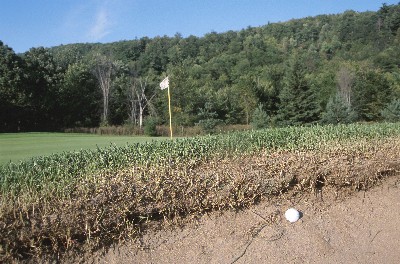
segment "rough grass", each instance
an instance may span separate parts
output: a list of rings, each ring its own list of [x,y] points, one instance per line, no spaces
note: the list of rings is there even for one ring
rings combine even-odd
[[[47,156],[56,153],[61,153],[67,151],[78,151],[82,149],[90,149],[94,150],[98,147],[106,147],[113,143],[118,146],[122,146],[128,144],[141,143],[156,140],[161,140],[166,138],[119,136],[104,136],[88,134],[58,133],[0,133],[0,165],[10,162],[17,162],[21,160],[26,160],[32,157],[39,156]]]
[[[255,133],[236,134],[229,138],[219,136],[202,139],[190,139],[180,142],[159,145],[172,153],[164,160],[160,160],[163,154],[154,159],[154,144],[142,148],[145,162],[128,162],[129,166],[106,167],[87,173],[77,174],[79,181],[66,181],[61,186],[69,191],[64,195],[54,195],[55,182],[49,178],[38,187],[35,181],[20,186],[17,192],[3,190],[0,202],[0,262],[20,261],[37,262],[62,260],[65,252],[78,252],[84,249],[89,251],[108,246],[118,241],[137,238],[148,226],[151,221],[165,221],[172,222],[200,215],[207,211],[237,209],[244,208],[272,195],[280,195],[290,189],[315,192],[326,187],[355,191],[368,189],[383,178],[399,173],[400,134],[398,125],[378,126],[343,126],[339,127],[268,130]],[[120,158],[127,153],[118,152]],[[231,150],[227,152],[220,151],[224,148]],[[14,179],[7,184],[12,185]]]

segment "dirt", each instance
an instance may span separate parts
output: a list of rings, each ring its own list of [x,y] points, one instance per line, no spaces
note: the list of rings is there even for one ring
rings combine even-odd
[[[105,252],[99,252],[81,261],[88,263],[400,263],[400,174],[386,179],[380,184],[366,192],[340,191],[326,187],[316,192],[287,193],[237,212],[210,213],[188,223],[180,228],[164,226],[157,231],[148,231],[141,239],[117,245]],[[293,206],[300,211],[302,216],[298,222],[290,223],[284,218],[284,211]]]

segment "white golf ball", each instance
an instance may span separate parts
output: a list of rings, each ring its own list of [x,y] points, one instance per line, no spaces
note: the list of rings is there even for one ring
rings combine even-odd
[[[297,210],[293,208],[289,208],[285,213],[285,217],[288,221],[292,223],[297,221],[298,219],[299,221],[300,215],[299,211],[297,211]]]

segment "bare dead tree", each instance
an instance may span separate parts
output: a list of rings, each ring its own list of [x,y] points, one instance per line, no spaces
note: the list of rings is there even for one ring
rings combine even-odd
[[[142,128],[143,122],[143,117],[144,111],[150,104],[151,106],[151,100],[155,95],[155,92],[150,98],[150,99],[147,99],[145,92],[146,92],[147,84],[147,78],[144,79],[140,78],[137,80],[138,86],[138,88],[136,92],[138,104],[139,106],[139,127]]]
[[[115,70],[114,64],[110,56],[100,55],[102,54],[97,54],[95,58],[95,63],[94,67],[93,72],[99,83],[99,86],[102,92],[103,100],[103,106],[102,123],[108,123],[109,107],[109,99],[112,81],[112,75],[114,74]]]
[[[126,100],[128,111],[128,117],[131,124],[136,125],[137,125],[138,109],[138,103],[136,97],[137,86],[136,81],[137,75],[136,71],[128,66],[128,74],[124,76],[126,77],[124,84],[126,95]]]
[[[129,113],[128,112],[129,119],[131,123],[136,125],[137,123],[137,105],[136,94],[137,86],[133,78],[129,78],[129,85],[127,91],[127,101],[128,105]]]
[[[339,92],[339,93],[349,108],[351,105],[351,100],[352,86],[354,82],[355,78],[355,74],[349,69],[346,67],[341,67],[336,77],[337,77],[337,81]]]
[[[148,87],[148,78],[132,78],[128,91],[129,116],[131,121],[135,124],[137,123],[141,129],[143,125],[143,118],[146,108],[150,108],[150,111],[154,111],[154,107],[151,103],[152,98],[155,96],[155,93],[148,99],[146,95],[146,90]]]

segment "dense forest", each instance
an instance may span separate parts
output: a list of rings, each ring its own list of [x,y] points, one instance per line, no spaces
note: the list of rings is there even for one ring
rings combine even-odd
[[[57,131],[73,127],[93,127],[111,125],[129,125],[140,126],[149,121],[165,124],[169,121],[167,93],[159,88],[159,82],[169,75],[173,121],[175,126],[187,126],[200,125],[209,130],[218,124],[252,124],[256,127],[298,125],[317,123],[347,123],[359,121],[400,120],[400,3],[396,5],[384,5],[376,12],[361,12],[347,11],[341,14],[311,17],[221,33],[212,32],[201,37],[191,36],[183,38],[178,32],[174,37],[141,38],[105,44],[95,43],[61,45],[50,48],[33,48],[22,54],[17,54],[0,40],[0,132],[31,131]]]

